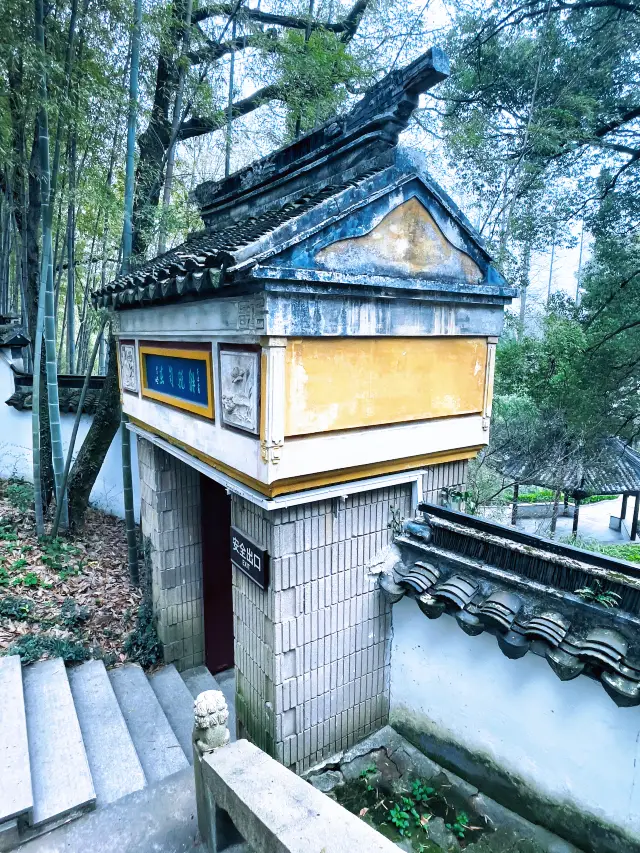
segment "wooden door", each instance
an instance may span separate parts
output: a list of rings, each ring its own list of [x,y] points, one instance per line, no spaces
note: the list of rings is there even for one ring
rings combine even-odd
[[[204,623],[205,641],[205,663],[212,674],[234,666],[233,604],[232,599],[232,574],[230,554],[231,501],[223,486],[201,474],[201,507],[202,519]]]

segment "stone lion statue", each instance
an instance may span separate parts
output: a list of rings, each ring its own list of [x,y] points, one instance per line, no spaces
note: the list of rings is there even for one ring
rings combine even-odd
[[[193,737],[195,744],[202,753],[210,752],[228,743],[230,735],[227,726],[229,714],[225,699],[221,691],[215,690],[208,690],[199,694],[194,702],[194,713],[195,721]]]

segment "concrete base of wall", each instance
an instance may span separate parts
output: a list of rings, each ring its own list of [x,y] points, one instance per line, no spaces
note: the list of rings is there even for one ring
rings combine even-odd
[[[640,848],[640,795],[636,770],[639,754],[640,722],[635,708],[617,708],[596,682],[584,677],[561,683],[544,659],[530,653],[520,660],[508,660],[498,649],[492,636],[468,637],[448,615],[435,620],[426,619],[414,601],[403,599],[393,607],[394,640],[392,650],[390,723],[430,758],[450,769],[505,806],[560,835],[588,853],[636,853]]]

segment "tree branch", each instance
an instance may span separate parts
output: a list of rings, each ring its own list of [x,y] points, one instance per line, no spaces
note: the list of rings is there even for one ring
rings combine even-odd
[[[232,40],[220,43],[207,38],[203,32],[198,28],[198,33],[206,39],[206,46],[198,51],[190,51],[186,54],[191,63],[195,65],[204,62],[213,63],[220,59],[222,56],[254,46],[258,42],[258,38],[254,35],[242,35]],[[264,34],[258,37],[264,40]]]
[[[178,140],[183,141],[216,131],[225,125],[228,119],[228,113],[222,111],[217,115],[210,117],[200,117],[194,116],[181,124],[178,134]],[[282,97],[279,85],[272,84],[258,90],[250,96],[234,103],[232,109],[232,119],[246,115],[269,101],[279,99]]]
[[[243,8],[237,15],[237,21],[248,20],[256,23],[295,29],[305,30],[309,27],[311,31],[322,29],[342,35],[344,41],[350,41],[356,33],[357,29],[370,0],[357,0],[348,14],[338,22],[332,23],[324,23],[317,21],[309,22],[308,17],[303,17],[270,13],[259,9]],[[204,7],[193,13],[193,22],[198,23],[211,17],[228,16],[232,13],[233,6],[229,3],[216,3]]]
[[[565,0],[557,0],[551,3],[543,3],[538,0],[528,0],[528,1],[512,9],[494,24],[483,27],[473,41],[483,43],[494,37],[505,28],[517,26],[526,20],[540,17],[548,13],[583,11],[594,9],[609,9],[626,12],[636,15],[640,15],[640,4],[626,0],[576,0],[572,3]]]

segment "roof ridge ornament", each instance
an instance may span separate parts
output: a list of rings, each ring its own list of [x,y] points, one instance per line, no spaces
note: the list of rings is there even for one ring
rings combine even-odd
[[[433,47],[404,68],[393,70],[366,93],[348,113],[330,119],[321,126],[222,180],[203,182],[193,191],[192,196],[200,207],[203,218],[208,226],[225,227],[237,215],[246,215],[245,200],[251,197],[253,205],[259,199],[259,208],[273,206],[280,199],[291,201],[318,180],[323,180],[325,185],[357,176],[396,146],[401,132],[405,129],[421,95],[449,76],[449,58],[440,48]]]

